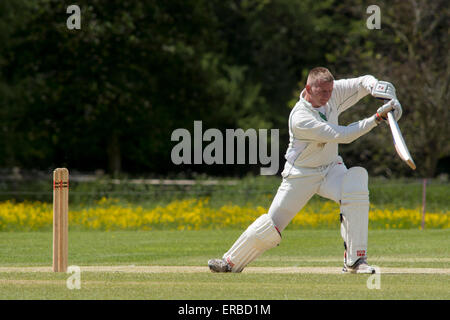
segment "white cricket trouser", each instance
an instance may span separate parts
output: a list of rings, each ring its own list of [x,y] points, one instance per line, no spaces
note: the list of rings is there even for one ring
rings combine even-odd
[[[284,178],[270,207],[268,213],[281,233],[286,227],[299,211],[304,207],[314,194],[330,199],[338,203],[341,199],[341,189],[343,178],[348,170],[340,156],[337,160],[329,165],[316,168],[302,168],[296,167],[295,170],[290,170],[292,166],[287,162],[283,174]],[[291,174],[286,176],[287,171]],[[337,213],[336,219],[340,218]]]

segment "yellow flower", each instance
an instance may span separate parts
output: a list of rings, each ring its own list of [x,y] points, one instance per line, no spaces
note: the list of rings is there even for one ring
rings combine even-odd
[[[163,206],[157,206],[151,209],[121,203],[118,199],[104,197],[88,208],[69,210],[69,225],[83,229],[102,230],[151,230],[156,229],[179,230],[189,230],[231,228],[243,229],[247,227],[260,215],[267,212],[268,208],[249,204],[242,206],[230,203],[217,207],[210,206],[208,198],[175,200]],[[53,217],[52,210],[52,204],[39,202],[27,202],[17,203],[13,201],[0,202],[0,231],[8,231],[51,230]],[[369,229],[384,229],[395,228],[401,229],[420,228],[422,221],[421,208],[412,209],[402,208],[391,209],[387,208],[381,209],[371,205],[369,216]],[[339,207],[336,203],[329,201],[319,204],[315,203],[304,208],[295,216],[290,225],[290,229],[321,228],[334,229],[339,227]],[[427,212],[425,216],[425,228],[445,229],[450,227],[450,212]]]

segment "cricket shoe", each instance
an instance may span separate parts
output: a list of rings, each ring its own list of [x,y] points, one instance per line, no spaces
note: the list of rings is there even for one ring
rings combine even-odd
[[[374,274],[375,272],[375,268],[371,267],[367,262],[367,258],[359,258],[352,266],[348,266],[345,262],[342,271],[342,273],[349,273],[368,274]]]
[[[223,259],[212,259],[208,261],[208,263],[209,269],[213,272],[219,272],[223,273],[227,272],[231,272],[232,267]]]

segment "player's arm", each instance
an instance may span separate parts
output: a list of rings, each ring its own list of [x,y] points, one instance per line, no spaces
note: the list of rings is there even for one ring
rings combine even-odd
[[[336,95],[336,100],[338,107],[338,112],[340,113],[346,110],[355,104],[361,99],[367,95],[372,93],[373,88],[375,88],[378,81],[376,78],[370,75],[366,75],[360,77],[347,79],[343,79],[334,81],[334,87],[333,89]]]
[[[379,108],[375,114],[368,118],[352,123],[347,126],[342,126],[327,122],[317,120],[314,116],[307,112],[299,112],[294,115],[292,120],[292,130],[296,138],[302,140],[321,142],[350,143],[354,141],[374,128],[379,124],[387,120],[387,115],[391,110],[394,114],[400,114],[401,106],[397,99],[393,99]]]
[[[356,78],[338,80],[334,82],[334,89],[336,93],[338,108],[338,112],[340,113],[346,110],[355,104],[364,97],[369,94],[376,98],[384,100],[390,100],[397,99],[396,94],[396,90],[392,83],[385,81],[381,81],[370,75],[367,75]],[[401,116],[402,108],[394,110],[394,117],[398,120]]]
[[[293,127],[292,129],[295,137],[299,139],[319,142],[323,143],[332,142],[345,144],[350,143],[371,130],[383,121],[386,121],[388,112],[393,111],[394,115],[399,113],[398,110],[401,110],[401,106],[397,99],[393,99],[379,108],[378,107],[377,113],[370,117],[351,124],[346,126],[342,126],[317,120],[314,116],[306,112],[300,112],[293,116]]]
[[[386,121],[388,112],[393,111],[395,115],[401,107],[400,103],[395,98],[379,108],[375,114],[368,118],[352,123],[347,126],[342,126],[327,122],[319,121],[310,114],[306,112],[299,112],[293,116],[292,126],[292,130],[296,138],[301,140],[321,142],[322,143],[332,142],[339,143],[351,143],[374,128],[383,121]]]
[[[350,143],[371,130],[378,125],[376,114],[370,117],[351,124],[347,126],[336,125],[328,122],[323,122],[316,119],[312,115],[299,114],[293,117],[292,128],[295,137],[301,140],[312,141],[323,143],[332,142],[345,144]]]

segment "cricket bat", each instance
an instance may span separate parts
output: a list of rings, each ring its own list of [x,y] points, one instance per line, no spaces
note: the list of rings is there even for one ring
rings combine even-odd
[[[409,167],[414,170],[416,169],[416,166],[413,159],[412,158],[404,140],[401,132],[399,127],[391,111],[391,112],[388,112],[388,119],[390,128],[393,136],[393,140],[395,148],[398,154],[402,160],[406,162]]]

